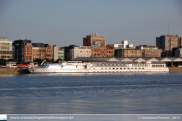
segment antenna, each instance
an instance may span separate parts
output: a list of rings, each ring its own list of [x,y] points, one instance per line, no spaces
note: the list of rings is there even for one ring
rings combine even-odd
[[[169,24],[168,26],[168,36],[169,34]]]

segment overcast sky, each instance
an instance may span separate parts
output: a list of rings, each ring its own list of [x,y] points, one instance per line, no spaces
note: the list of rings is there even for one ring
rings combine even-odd
[[[83,45],[83,38],[90,33],[98,33],[102,36],[106,38],[106,44],[120,44],[122,40],[128,40],[130,44],[134,44],[134,46],[143,44],[150,45],[156,45],[156,37],[164,34],[168,34],[168,25],[170,26],[169,34],[176,35],[182,35],[182,0],[0,0],[0,37],[8,37],[9,40],[13,41],[19,39],[29,39],[33,42],[42,43],[50,43],[51,45],[66,46],[74,44],[79,45]]]

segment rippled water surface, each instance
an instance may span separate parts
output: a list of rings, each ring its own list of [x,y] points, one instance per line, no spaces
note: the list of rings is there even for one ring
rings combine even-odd
[[[38,74],[16,75],[0,75],[0,113],[3,114],[71,114],[182,114],[182,73],[142,73],[98,74],[87,74],[78,73],[74,74]]]

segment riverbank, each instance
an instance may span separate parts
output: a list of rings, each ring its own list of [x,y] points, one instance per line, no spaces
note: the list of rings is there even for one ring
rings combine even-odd
[[[0,68],[0,74],[26,74],[30,73],[27,68]]]
[[[169,72],[182,72],[182,67],[169,67]]]

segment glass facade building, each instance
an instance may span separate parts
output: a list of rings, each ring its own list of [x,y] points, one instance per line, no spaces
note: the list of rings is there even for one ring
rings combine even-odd
[[[53,55],[52,53],[53,57],[53,60],[56,61],[59,59],[60,60],[64,61],[65,59],[65,51],[64,47],[58,47],[57,45],[53,45],[52,49],[53,51]]]
[[[64,61],[64,48],[59,48],[58,51],[58,59],[62,59],[60,60]]]
[[[0,59],[4,59],[9,60],[7,59],[12,59],[13,52],[12,51],[12,41],[8,41],[8,38],[6,37],[0,37]]]

